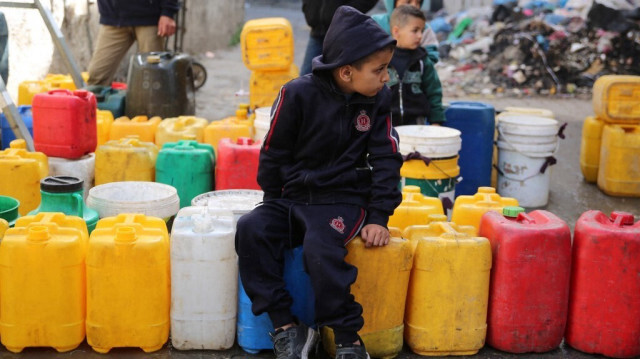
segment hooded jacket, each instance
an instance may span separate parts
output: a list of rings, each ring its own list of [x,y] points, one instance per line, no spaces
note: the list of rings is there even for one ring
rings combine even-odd
[[[302,0],[302,9],[307,23],[311,28],[310,36],[319,37],[325,36],[337,7],[344,5],[350,6],[364,13],[365,13],[372,9],[376,4],[378,0]]]
[[[442,87],[437,73],[424,48],[420,47],[414,50],[401,49],[397,48],[388,69],[390,79],[387,84],[392,90],[392,102],[391,109],[394,126],[416,124],[416,118],[426,118],[430,124],[436,123],[440,124],[445,121],[444,110],[442,103]],[[399,61],[402,61],[399,53],[404,51],[409,62],[401,66],[406,69],[401,79],[396,69]]]
[[[437,40],[433,31],[427,22],[426,24],[423,33],[421,44],[427,51],[429,58],[433,64],[437,63],[439,60],[439,54]],[[387,33],[391,33],[390,20],[391,14],[395,8],[396,0],[383,0],[387,12],[382,14],[375,14],[371,16]],[[429,0],[422,0],[421,11],[428,11],[430,2]]]
[[[98,7],[100,15],[100,24],[120,27],[131,26],[148,26],[157,25],[160,16],[164,16],[173,17],[179,9],[178,0],[98,0]]]
[[[338,89],[333,80],[330,70],[362,58],[395,42],[367,16],[350,7],[339,7],[326,35],[323,55],[316,57],[313,63],[313,73],[294,79],[282,87],[272,108],[271,125],[260,152],[258,182],[265,193],[265,200],[281,198],[312,204],[329,204],[340,203],[359,205],[368,211],[367,222],[386,226],[389,218],[402,198],[398,189],[399,175],[402,159],[398,149],[398,136],[392,126],[389,109],[391,97],[390,91],[386,86],[372,98],[357,93],[347,96]]]

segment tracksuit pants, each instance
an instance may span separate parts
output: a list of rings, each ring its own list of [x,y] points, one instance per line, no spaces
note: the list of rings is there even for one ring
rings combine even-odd
[[[236,241],[236,248],[239,258],[239,270],[243,286],[252,303],[252,312],[257,315],[267,312],[276,328],[295,321],[290,309],[293,302],[291,295],[287,292],[283,278],[284,257],[283,253],[285,249],[303,245],[303,256],[305,268],[309,276],[315,295],[316,324],[321,327],[326,325],[334,330],[336,344],[352,343],[359,339],[357,332],[363,327],[362,309],[350,292],[350,286],[357,278],[357,268],[344,261],[347,252],[345,245],[358,234],[365,220],[366,212],[360,206],[345,204],[304,204],[281,199],[266,202],[240,218],[237,224]]]

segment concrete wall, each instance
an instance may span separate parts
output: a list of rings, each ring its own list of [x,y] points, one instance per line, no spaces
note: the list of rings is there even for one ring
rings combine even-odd
[[[55,49],[51,37],[38,11],[33,9],[0,8],[5,14],[9,29],[9,91],[13,99],[17,102],[17,88],[19,83],[26,80],[40,80],[48,73],[64,73],[68,72],[62,59]],[[227,46],[231,38],[244,21],[244,0],[187,0],[186,27],[183,50],[196,56]],[[81,71],[86,71],[92,54],[99,27],[99,17],[96,0],[41,0],[44,5],[51,9]],[[129,56],[136,51],[134,45],[124,60],[116,76],[116,80],[125,80]]]

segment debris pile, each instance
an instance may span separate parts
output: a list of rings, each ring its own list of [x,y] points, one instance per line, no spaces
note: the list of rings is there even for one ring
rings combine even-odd
[[[574,96],[589,95],[594,81],[601,76],[611,74],[623,74],[640,75],[640,0],[561,0],[555,1],[533,0],[494,0],[493,6],[468,9],[460,13],[449,15],[443,10],[436,13],[430,22],[440,41],[441,61],[437,66],[446,96],[452,97],[470,95],[524,96],[533,94]]]

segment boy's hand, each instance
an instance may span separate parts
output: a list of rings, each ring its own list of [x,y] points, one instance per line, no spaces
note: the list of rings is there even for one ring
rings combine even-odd
[[[386,246],[389,242],[390,234],[387,228],[376,224],[366,224],[362,229],[360,233],[363,241],[365,241],[365,247],[380,246]]]

